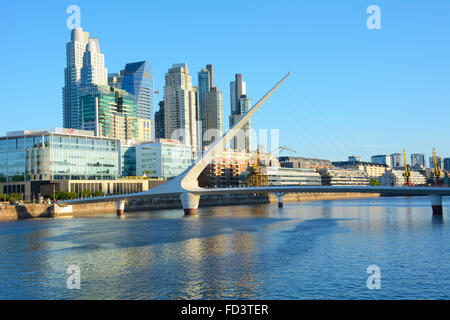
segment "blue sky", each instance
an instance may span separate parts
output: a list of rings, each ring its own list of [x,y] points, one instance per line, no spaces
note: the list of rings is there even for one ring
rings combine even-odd
[[[450,18],[450,1],[359,0],[335,1],[266,0],[228,1],[55,1],[14,1],[3,2],[0,10],[1,38],[0,62],[3,75],[0,79],[1,100],[0,135],[12,130],[48,128],[62,125],[62,89],[65,63],[65,44],[71,37],[66,25],[66,7],[74,3],[81,8],[81,26],[99,39],[109,73],[117,72],[128,62],[147,60],[153,65],[155,73],[155,87],[162,92],[158,99],[163,99],[164,74],[173,63],[187,62],[195,84],[198,71],[207,64],[214,63],[216,85],[224,92],[224,123],[228,127],[229,103],[229,83],[236,73],[242,73],[247,85],[247,92],[254,103],[289,70],[294,74],[252,119],[253,128],[280,129],[280,143],[296,150],[296,155],[342,160],[353,153],[368,161],[373,154],[401,152],[404,147],[408,153],[423,152],[429,157],[434,145],[441,156],[450,156],[449,126],[450,112]],[[374,4],[381,8],[381,30],[370,30],[366,27],[367,7]]]

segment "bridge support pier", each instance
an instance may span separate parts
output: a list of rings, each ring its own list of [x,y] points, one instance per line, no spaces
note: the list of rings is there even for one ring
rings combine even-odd
[[[119,216],[123,216],[125,211],[125,200],[120,200],[118,201],[117,202],[117,215]]]
[[[433,215],[437,215],[442,216],[443,212],[442,201],[442,195],[432,194],[430,196],[433,214]]]
[[[279,194],[275,194],[278,198],[278,208],[283,208],[284,204],[283,203],[283,199],[284,193],[277,193]]]
[[[180,196],[185,215],[195,215],[197,214],[198,204],[199,206],[200,195],[198,195],[191,193],[187,192],[183,192]]]

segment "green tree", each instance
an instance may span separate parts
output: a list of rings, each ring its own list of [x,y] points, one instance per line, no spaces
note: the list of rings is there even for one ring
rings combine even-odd
[[[83,190],[81,193],[82,197],[85,198],[90,197],[92,196],[92,192],[89,190]]]
[[[99,190],[95,192],[94,195],[96,197],[100,197],[104,196],[104,192],[100,190]]]
[[[381,184],[377,179],[373,178],[371,178],[370,181],[370,186],[381,186]]]

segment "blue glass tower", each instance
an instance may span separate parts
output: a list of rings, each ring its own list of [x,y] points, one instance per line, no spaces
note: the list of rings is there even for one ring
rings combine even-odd
[[[135,96],[137,107],[137,114],[138,118],[149,119],[151,120],[152,133],[152,137],[154,137],[154,102],[153,93],[154,89],[153,72],[152,66],[147,61],[143,61],[139,62],[131,63],[126,64],[122,74],[122,89]]]

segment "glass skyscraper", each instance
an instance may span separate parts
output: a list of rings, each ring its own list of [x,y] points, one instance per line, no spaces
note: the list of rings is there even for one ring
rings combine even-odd
[[[101,53],[98,39],[94,38],[90,38],[88,32],[84,32],[82,28],[76,28],[72,30],[71,39],[66,46],[66,57],[65,80],[65,84],[63,88],[63,127],[68,128],[81,129],[82,125],[80,122],[80,88],[84,86],[95,85],[107,85],[107,70],[104,65],[104,55]]]
[[[135,98],[123,90],[107,86],[91,86],[89,87],[81,88],[80,92],[81,110],[81,117],[82,129],[93,131],[98,136],[120,139],[123,143],[129,140],[136,140],[138,137],[138,122]]]
[[[217,130],[219,136],[213,137],[217,140],[223,133],[223,94],[218,88],[214,86],[214,68],[212,64],[209,64],[198,73],[198,98],[199,112],[201,124],[201,132],[199,132],[199,145],[201,141],[201,149],[203,149],[213,142],[215,142],[213,138],[209,136],[211,134],[210,129]]]
[[[230,98],[231,112],[229,120],[229,125],[231,129],[251,107],[251,102],[250,98],[246,94],[246,83],[242,79],[242,74],[235,74],[235,81],[230,82]],[[229,146],[234,150],[250,152],[251,148],[251,121],[249,120],[243,128],[242,130],[244,134],[242,137],[237,137],[233,138]]]
[[[126,64],[125,68],[121,73],[122,78],[121,81],[121,88],[135,97],[137,109],[137,117],[139,118],[151,120],[152,136],[154,136],[154,98],[153,93],[154,89],[153,72],[152,66],[147,61],[139,61],[141,62],[130,63]]]

